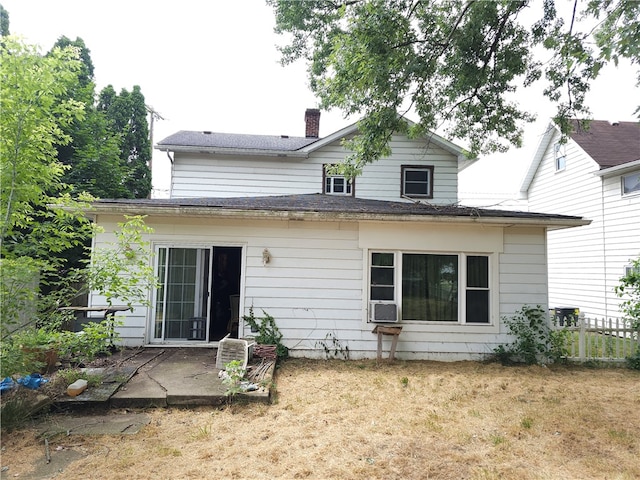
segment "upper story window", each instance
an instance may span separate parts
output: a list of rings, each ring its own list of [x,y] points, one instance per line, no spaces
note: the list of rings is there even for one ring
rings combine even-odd
[[[565,146],[559,142],[554,144],[554,151],[555,171],[561,171],[565,170],[566,166],[566,161]]]
[[[401,196],[413,198],[433,198],[433,176],[434,166],[417,166],[403,165],[401,168],[402,183],[401,181]]]
[[[621,176],[622,186],[622,194],[625,195],[636,194],[640,194],[640,172],[636,172],[628,175]]]
[[[325,194],[344,195],[352,195],[354,190],[354,184],[355,180],[348,181],[344,176],[327,173],[327,169],[332,165],[325,165],[323,168],[323,191]]]

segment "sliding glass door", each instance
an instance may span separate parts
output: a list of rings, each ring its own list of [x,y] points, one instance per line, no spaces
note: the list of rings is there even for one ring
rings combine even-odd
[[[156,292],[154,303],[155,311],[153,327],[153,341],[178,340],[208,340],[207,333],[209,305],[208,306],[212,266],[212,248],[190,248],[158,247],[157,252],[157,267],[159,287]]]

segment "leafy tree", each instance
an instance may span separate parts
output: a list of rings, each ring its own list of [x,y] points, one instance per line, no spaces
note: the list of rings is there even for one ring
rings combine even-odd
[[[112,305],[114,298],[132,308],[134,304],[143,305],[149,305],[148,293],[157,287],[157,281],[150,259],[151,253],[150,244],[144,237],[154,231],[144,223],[144,216],[125,216],[125,222],[118,223],[118,228],[114,233],[117,241],[104,248],[94,251],[92,262],[86,271],[88,289],[102,292],[108,305]]]
[[[267,0],[275,12],[276,32],[289,35],[290,42],[281,49],[284,65],[299,59],[307,60],[311,88],[319,97],[323,108],[339,107],[346,115],[357,114],[363,118],[359,125],[360,134],[346,144],[354,153],[346,159],[343,172],[349,176],[357,175],[363,166],[389,153],[389,141],[394,131],[406,132],[413,137],[441,127],[449,137],[468,141],[471,155],[506,150],[512,145],[521,146],[524,125],[535,118],[519,106],[517,93],[539,80],[546,79],[545,95],[557,104],[556,121],[565,135],[571,130],[570,117],[586,117],[589,113],[584,101],[590,84],[605,64],[624,58],[640,65],[640,2],[625,0],[587,0],[581,17],[575,7],[568,25],[558,14],[555,0],[540,2],[501,0],[492,1],[462,0],[337,0]],[[397,117],[413,108],[421,120],[410,127]],[[539,15],[538,21],[526,23],[526,14]],[[543,10],[535,13],[532,8],[539,5]]]
[[[73,85],[73,88],[69,90],[68,94],[78,101],[84,102],[86,106],[92,106],[95,88],[94,81],[94,67],[90,52],[82,38],[78,37],[73,41],[65,36],[61,36],[55,43],[53,48],[65,49],[70,47],[76,50],[80,63],[78,71],[76,72],[77,84]]]
[[[64,181],[72,185],[77,192],[85,191],[98,198],[131,198],[132,196],[125,183],[126,173],[126,167],[120,159],[121,151],[121,136],[113,132],[104,113],[92,107],[86,109],[85,118],[75,124],[72,133],[73,139],[71,156],[67,160],[70,167],[65,174]],[[59,155],[62,155],[63,146],[59,148]]]
[[[58,39],[53,48],[73,48],[77,50],[81,66],[76,73],[76,81],[66,94],[84,105],[84,117],[71,123],[63,130],[72,139],[68,143],[57,145],[59,162],[69,167],[63,177],[63,182],[72,185],[76,192],[85,191],[96,197],[109,198],[128,198],[132,197],[125,183],[126,170],[120,159],[121,153],[121,133],[113,129],[104,112],[98,110],[95,105],[94,67],[89,50],[81,38],[72,41],[64,36]]]
[[[73,96],[80,92],[78,78],[83,69],[78,46],[56,47],[43,57],[36,47],[9,36],[0,41],[0,177],[2,186],[0,200],[0,316],[1,358],[5,359],[5,339],[9,349],[15,328],[27,324],[50,329],[59,324],[58,306],[67,304],[79,294],[91,290],[98,290],[110,302],[115,298],[128,303],[144,301],[149,287],[155,281],[149,259],[150,251],[141,236],[148,231],[140,217],[128,218],[117,235],[118,246],[96,253],[93,262],[87,268],[88,255],[82,255],[95,229],[85,214],[92,197],[84,195],[73,196],[61,178],[71,167],[60,162],[58,148],[71,142],[70,130],[77,136],[75,158],[102,160],[95,151],[87,151],[97,144],[94,140],[101,137],[106,149],[119,151],[119,143],[109,146],[110,132],[105,115],[95,110],[86,110],[85,105]],[[73,250],[81,252],[77,261],[70,261],[68,253]],[[107,185],[109,178],[99,178]],[[121,168],[119,162],[111,171]],[[97,168],[96,177],[104,171]],[[83,134],[91,138],[85,142]]]
[[[124,185],[129,193],[128,198],[147,198],[151,191],[151,172],[148,164],[151,159],[151,148],[146,106],[144,97],[139,86],[134,86],[131,92],[123,88],[118,96],[110,84],[102,90],[99,96],[97,107],[98,111],[104,112],[113,131],[120,132],[122,141],[120,152],[120,160],[125,169]]]
[[[68,97],[67,93],[74,84],[80,65],[76,50],[69,48],[52,50],[48,56],[42,56],[36,47],[25,44],[13,37],[3,37],[0,47],[0,171],[1,190],[0,197],[0,251],[2,255],[1,281],[2,285],[2,326],[17,320],[16,314],[26,305],[30,303],[38,284],[50,287],[59,281],[67,260],[59,253],[83,245],[93,230],[79,209],[88,198],[70,196],[61,180],[66,167],[57,160],[56,145],[68,144],[70,137],[62,130],[84,114],[82,104]],[[9,300],[18,302],[13,311]]]
[[[76,52],[71,49],[54,49],[46,58],[39,54],[36,47],[26,45],[12,37],[5,37],[0,46],[0,112],[0,157],[2,164],[0,175],[2,187],[0,198],[0,248],[5,249],[7,239],[15,239],[26,225],[30,223],[37,209],[51,203],[51,194],[62,190],[63,186],[60,182],[65,168],[56,158],[56,145],[64,145],[71,140],[62,129],[83,115],[83,105],[67,96],[68,87],[73,84],[79,65]],[[52,237],[45,248],[53,248],[61,238],[54,228],[50,233]],[[49,225],[39,225],[37,229],[41,232]],[[64,228],[59,233],[64,234]]]

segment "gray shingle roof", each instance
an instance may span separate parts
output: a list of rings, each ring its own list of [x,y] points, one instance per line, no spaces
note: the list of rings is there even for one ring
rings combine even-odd
[[[399,216],[463,217],[512,219],[558,220],[580,220],[582,217],[514,211],[475,208],[455,205],[434,205],[422,203],[409,203],[364,199],[347,196],[316,194],[301,194],[299,195],[255,197],[215,198],[193,198],[98,200],[93,205],[100,207],[116,206],[147,207],[186,208],[192,207],[228,210],[244,210],[280,212],[306,212],[359,214]]]
[[[577,129],[578,122],[574,120],[574,132],[570,135],[573,140],[603,168],[621,165],[640,159],[640,122],[623,122],[611,123],[607,121],[595,120],[590,122],[588,130]]]
[[[316,138],[297,137],[264,135],[232,134],[201,131],[189,131],[183,130],[165,138],[157,144],[160,149],[166,149],[171,150],[171,147],[197,147],[205,149],[213,149],[217,148],[251,150],[296,151],[320,139]]]

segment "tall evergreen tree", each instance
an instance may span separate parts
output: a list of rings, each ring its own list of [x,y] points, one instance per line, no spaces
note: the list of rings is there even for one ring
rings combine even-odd
[[[94,103],[95,92],[94,67],[89,50],[82,39],[78,37],[73,41],[65,36],[58,38],[53,48],[65,49],[70,48],[76,50],[80,65],[73,86],[69,88],[67,95],[84,106],[84,116],[82,120],[77,120],[65,127],[65,133],[72,139],[67,145],[57,145],[59,161],[68,167],[62,179],[65,183],[73,185],[76,191],[85,191],[96,197],[128,197],[124,184],[119,158],[119,134],[109,129],[104,114],[96,110]]]
[[[8,10],[4,9],[2,5],[0,5],[0,36],[4,37],[10,35],[9,26],[10,26],[9,15]]]
[[[105,113],[113,131],[121,132],[122,140],[120,158],[125,170],[124,184],[131,198],[147,198],[151,191],[151,172],[149,166],[151,158],[151,148],[146,106],[144,97],[139,86],[134,86],[131,92],[123,88],[118,96],[110,84],[101,91],[98,102],[97,109]]]
[[[77,50],[81,64],[75,84],[67,91],[70,97],[84,105],[85,114],[83,121],[76,121],[66,127],[65,132],[73,139],[68,145],[58,145],[58,158],[60,162],[70,167],[65,173],[63,181],[72,185],[78,191],[85,191],[97,197],[108,198],[146,198],[151,190],[151,176],[148,165],[151,155],[151,150],[144,98],[138,86],[130,93],[124,90],[117,96],[111,86],[106,87],[100,95],[97,104],[95,98],[94,67],[89,50],[82,39],[71,40],[63,35],[56,43],[54,48],[73,48]]]

